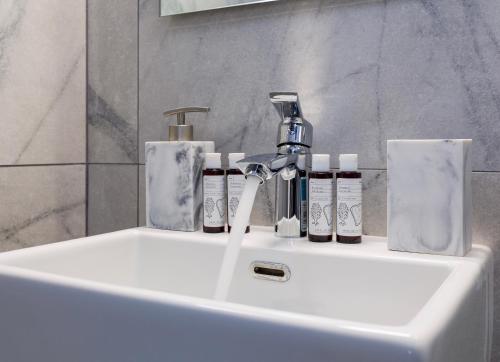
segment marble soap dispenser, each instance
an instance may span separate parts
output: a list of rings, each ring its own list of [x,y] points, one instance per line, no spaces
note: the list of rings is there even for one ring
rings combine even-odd
[[[203,221],[202,212],[203,208],[202,191],[202,173],[205,153],[213,153],[215,147],[213,141],[193,141],[193,126],[186,123],[186,113],[195,112],[208,112],[210,108],[198,107],[188,107],[171,110],[164,113],[165,118],[172,115],[177,115],[177,124],[169,126],[169,137],[167,142],[146,142],[145,146],[146,182],[146,223],[148,227],[160,229],[183,231],[195,231],[201,228]]]

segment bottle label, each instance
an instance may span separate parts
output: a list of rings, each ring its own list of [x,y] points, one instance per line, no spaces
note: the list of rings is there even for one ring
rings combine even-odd
[[[337,234],[344,236],[361,236],[362,232],[362,182],[361,178],[355,179],[337,178]]]
[[[211,176],[207,175],[203,177],[203,195],[204,217],[204,225],[208,227],[223,227],[225,224],[225,176],[221,175]]]
[[[236,212],[240,202],[241,196],[243,192],[246,182],[245,175],[227,175],[228,199],[228,225],[231,226],[233,225],[235,216],[236,216]]]
[[[300,214],[301,232],[306,234],[307,230],[307,181],[307,177],[301,177],[300,183],[301,191],[301,209]]]
[[[323,179],[309,178],[309,203],[308,218],[309,234],[324,236],[333,234],[333,179]]]

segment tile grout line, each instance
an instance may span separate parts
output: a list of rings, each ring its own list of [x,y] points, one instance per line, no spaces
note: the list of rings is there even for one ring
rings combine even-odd
[[[86,35],[85,42],[86,52],[86,68],[85,91],[85,121],[86,143],[86,156],[85,163],[86,161],[85,170],[86,168],[85,177],[85,236],[89,236],[89,173],[90,169],[89,164],[89,136],[88,107],[88,103],[89,98],[88,94],[89,74],[89,0],[86,0],[85,18],[86,29],[85,33]]]
[[[99,165],[106,166],[104,165],[115,166],[145,166],[145,163],[141,163],[137,162],[129,163],[105,162],[77,162],[73,163],[55,163],[33,164],[26,164],[0,165],[0,169],[3,168],[10,168],[33,167],[37,167],[60,166],[86,166]],[[488,170],[484,171],[480,170],[475,170],[471,173],[480,174],[482,173],[489,174],[487,173],[494,174],[500,173],[500,171],[492,171]],[[381,168],[359,168],[360,171],[387,171],[387,169]],[[338,167],[334,167],[330,170],[338,170]]]
[[[136,58],[136,73],[136,87],[137,91],[136,98],[136,108],[137,120],[136,118],[137,126],[137,165],[137,180],[136,211],[136,226],[140,226],[140,160],[140,127],[139,116],[140,94],[140,81],[139,77],[140,65],[140,53],[139,55],[140,45],[139,43],[140,39],[140,0],[137,0],[137,35]]]
[[[57,163],[37,164],[24,164],[4,165],[0,165],[0,168],[11,168],[32,167],[38,167],[59,166],[85,166],[88,164],[85,162],[82,162],[78,163]]]

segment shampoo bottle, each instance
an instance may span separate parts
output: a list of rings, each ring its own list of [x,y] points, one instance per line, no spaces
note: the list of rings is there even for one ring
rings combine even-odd
[[[205,153],[205,168],[203,171],[203,208],[204,212],[203,225],[203,231],[207,233],[221,233],[225,231],[225,176],[221,164],[221,153]]]
[[[240,201],[245,185],[246,181],[245,177],[241,171],[237,166],[236,163],[241,160],[245,158],[245,153],[229,153],[228,157],[229,163],[229,168],[226,172],[227,178],[227,201],[228,223],[228,232],[230,232]],[[249,224],[246,229],[246,234],[251,230]]]
[[[339,156],[340,172],[336,173],[337,183],[337,217],[336,238],[337,242],[353,244],[361,242],[362,228],[362,177],[360,172],[358,172],[358,159],[357,154],[342,154]]]
[[[312,170],[309,174],[308,182],[309,186],[308,228],[309,230],[309,241],[318,242],[325,242],[332,241],[333,231],[333,172],[330,171],[330,156],[327,154],[312,154]]]

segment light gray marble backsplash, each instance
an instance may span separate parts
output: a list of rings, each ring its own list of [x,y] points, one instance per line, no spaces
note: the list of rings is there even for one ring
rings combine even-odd
[[[85,105],[86,83],[86,0],[0,0],[0,110],[1,114],[0,149],[0,251],[4,251],[85,236],[85,184],[86,138]]]
[[[0,213],[0,251],[10,250],[85,236],[85,165],[64,165],[62,166],[0,167],[0,198],[1,202]]]
[[[110,15],[104,0],[89,0],[89,5],[104,7],[88,25],[97,27],[94,51],[102,52],[89,70],[95,74],[100,87],[91,85],[104,111],[95,114],[112,114],[101,122],[96,118],[96,128],[109,128],[105,131],[96,130],[88,153],[96,155],[92,162],[137,162],[126,154],[132,149],[123,129],[138,129],[137,151],[139,164],[144,164],[144,142],[165,140],[169,130],[161,114],[166,109],[189,105],[211,106],[209,115],[189,115],[195,127],[195,139],[215,141],[218,153],[243,152],[249,154],[274,151],[278,118],[268,100],[268,92],[278,90],[297,90],[300,94],[304,112],[315,128],[314,152],[331,153],[334,167],[339,153],[358,153],[364,177],[364,233],[382,235],[386,234],[386,139],[473,138],[472,158],[474,207],[473,240],[491,245],[496,254],[496,336],[500,335],[500,222],[500,121],[500,2],[495,0],[366,0],[293,0],[173,17],[159,18],[159,0],[122,0],[118,11],[124,14],[138,7],[138,21],[131,15],[129,23]],[[260,188],[252,218],[253,224],[271,224],[274,192],[272,185]],[[125,85],[117,75],[136,66],[138,74],[138,125],[120,103],[134,97],[132,75]],[[144,168],[139,167],[139,223],[144,224]],[[134,27],[138,27],[139,58],[118,56],[130,52]],[[500,360],[500,338],[496,338],[492,361]]]
[[[0,108],[2,116],[2,129],[0,133],[0,165],[67,163],[85,163],[85,76],[86,72],[85,31],[85,0],[2,0],[0,4]]]
[[[208,117],[197,125],[198,134],[205,140],[215,140],[219,152],[243,151],[249,153],[273,150],[278,119],[268,101],[268,92],[276,90],[295,90],[300,92],[304,113],[315,127],[315,151],[335,154],[356,152],[360,154],[360,166],[367,168],[385,168],[385,139],[416,138],[474,138],[473,170],[500,170],[500,157],[495,151],[500,145],[500,131],[496,125],[500,116],[500,55],[500,26],[498,21],[500,2],[494,0],[448,1],[415,0],[369,1],[288,1],[174,17],[158,17],[158,0],[140,1],[139,34],[140,67],[139,72],[140,161],[144,161],[143,144],[145,140],[156,140],[166,134],[166,124],[159,121],[163,110],[183,104],[202,103],[213,107]]]

